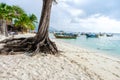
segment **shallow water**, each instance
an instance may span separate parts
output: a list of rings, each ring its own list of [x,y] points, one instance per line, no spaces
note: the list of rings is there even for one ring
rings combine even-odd
[[[112,56],[120,57],[120,34],[114,34],[114,36],[112,37],[108,37],[104,36],[97,38],[86,38],[86,36],[81,36],[76,39],[61,39],[61,40],[66,42],[69,43],[79,46],[82,46],[80,47],[91,49],[98,52],[103,52]],[[51,37],[53,37],[52,35]]]

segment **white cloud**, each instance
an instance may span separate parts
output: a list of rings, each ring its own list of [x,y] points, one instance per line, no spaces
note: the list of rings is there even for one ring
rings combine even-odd
[[[110,19],[109,17],[105,16],[101,16],[99,15],[98,17],[98,14],[94,14],[96,15],[93,15],[87,18],[83,19],[76,19],[79,24],[83,27],[89,29],[89,31],[96,32],[120,32],[120,26],[119,28],[120,24],[120,21],[118,21],[114,19]]]
[[[84,10],[76,8],[76,7],[66,3],[67,2],[72,2],[77,4],[77,1],[78,1],[79,1],[78,3],[80,4],[81,3],[79,2],[84,3],[79,0],[74,1],[72,0],[63,0],[63,3],[62,1],[57,4],[57,5],[53,7],[53,13],[54,11],[53,15],[55,16],[55,12],[56,14],[57,15],[55,20],[53,21],[52,22],[52,27],[56,28],[57,25],[57,29],[60,29],[68,31],[79,31],[94,32],[120,32],[120,27],[119,29],[120,23],[120,21],[113,19],[112,19],[108,16],[104,16],[103,14],[99,13],[94,14],[85,18],[81,18],[80,16],[83,16],[89,13],[84,12]]]
[[[87,0],[73,0],[75,1],[71,0],[59,0],[60,2],[69,3],[75,4],[78,5],[78,4],[81,5],[85,4],[91,1]]]
[[[71,15],[69,16],[77,17],[77,16],[85,14],[83,10],[82,9],[78,9],[72,6],[67,4],[64,2],[65,3],[59,2],[61,3],[58,3],[59,8],[60,8],[65,12],[69,13]]]
[[[84,13],[84,11],[79,9],[71,8],[69,8],[71,9],[67,11],[72,15],[70,16],[77,17],[80,15],[83,15]]]

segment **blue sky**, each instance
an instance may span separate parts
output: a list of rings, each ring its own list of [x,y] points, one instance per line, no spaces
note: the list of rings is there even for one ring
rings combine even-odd
[[[58,0],[58,4],[54,4],[52,8],[51,20],[50,25],[51,26],[54,28],[61,30],[69,31],[90,32],[120,32],[120,4],[119,6],[120,0]],[[0,2],[3,2],[12,5],[18,5],[24,9],[28,14],[33,13],[36,15],[37,15],[39,21],[42,5],[42,0],[0,0]]]

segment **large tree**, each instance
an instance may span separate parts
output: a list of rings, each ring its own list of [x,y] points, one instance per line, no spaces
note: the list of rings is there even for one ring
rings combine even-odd
[[[43,5],[41,15],[41,19],[40,19],[38,31],[36,35],[34,36],[36,37],[25,38],[27,39],[23,38],[17,39],[12,39],[1,41],[5,43],[6,43],[6,44],[3,49],[0,50],[1,52],[1,53],[5,54],[5,53],[7,54],[15,52],[23,51],[24,52],[29,52],[26,54],[31,55],[41,52],[52,54],[57,54],[58,52],[58,50],[54,42],[51,41],[49,37],[49,31],[48,33],[50,20],[50,15],[53,1],[56,2],[55,0],[43,0]]]
[[[34,30],[35,28],[35,24],[37,20],[37,18],[34,14],[28,15],[27,15],[23,9],[18,6],[15,5],[11,6],[4,3],[0,3],[0,34],[7,36],[8,36],[8,28],[7,30],[8,25],[12,25],[13,26],[14,25],[14,27],[20,27],[22,31],[24,30],[25,31],[30,30]],[[14,19],[14,24],[11,22],[13,22]]]
[[[13,16],[14,20],[14,27],[16,27],[20,28],[22,32],[27,32],[27,30],[34,30],[35,28],[35,23],[37,23],[37,18],[34,14],[28,15],[27,15],[23,9],[18,6],[14,5],[12,7],[14,11],[14,18]]]

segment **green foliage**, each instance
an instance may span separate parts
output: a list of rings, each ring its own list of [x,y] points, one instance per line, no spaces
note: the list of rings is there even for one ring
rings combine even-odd
[[[13,5],[12,7],[14,11],[14,16],[15,18],[19,18],[21,15],[25,14],[25,11],[21,8],[19,6]]]
[[[37,24],[37,18],[34,14],[30,14],[32,15],[29,15],[29,17],[31,21],[32,22],[36,22]]]
[[[21,14],[19,18],[15,20],[15,26],[20,26],[24,28],[34,30],[35,28],[35,23],[37,20],[36,16],[32,14],[33,15],[28,16],[27,14],[22,14],[22,16]]]
[[[8,5],[4,3],[0,3],[0,19],[6,19],[4,20],[9,19],[11,19],[13,17],[14,11],[11,6]]]
[[[34,30],[35,28],[35,23],[37,22],[37,18],[34,14],[28,15],[27,15],[23,9],[18,6],[15,5],[11,6],[4,3],[0,3],[0,19],[9,20],[15,19],[14,23],[16,23],[14,25],[18,27],[22,27],[26,29],[29,29]]]
[[[14,10],[16,14],[25,14],[25,11],[23,9],[16,5],[13,5],[12,7]]]

